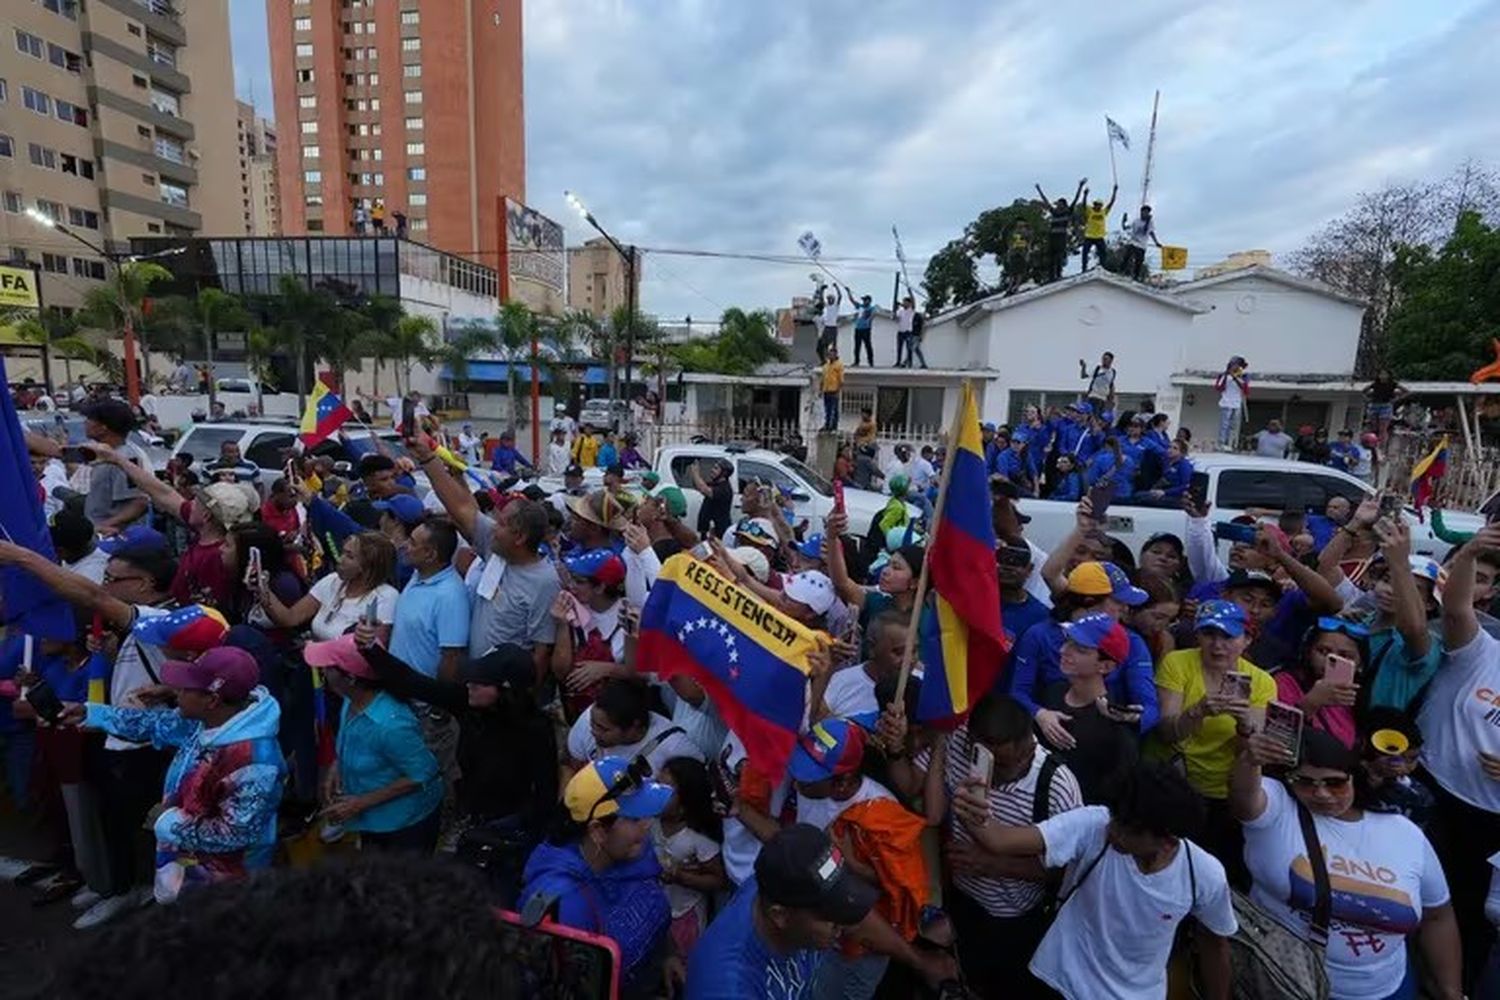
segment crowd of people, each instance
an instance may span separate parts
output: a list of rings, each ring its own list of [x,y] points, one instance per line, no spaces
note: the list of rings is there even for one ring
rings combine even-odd
[[[322,898],[321,870],[371,901],[370,928],[331,919],[323,945],[262,955],[288,983],[343,976],[337,935],[385,934],[392,899],[427,917],[442,908],[402,879],[448,887],[452,927],[475,928],[474,905],[548,910],[559,923],[618,945],[625,996],[856,998],[968,989],[970,996],[1164,997],[1190,980],[1215,999],[1256,974],[1269,926],[1343,999],[1493,996],[1500,848],[1500,624],[1487,614],[1500,574],[1500,526],[1484,528],[1439,563],[1414,553],[1407,528],[1376,502],[1243,521],[1222,559],[1212,513],[1179,489],[1187,444],[1160,414],[1109,414],[1114,384],[1106,354],[1076,404],[983,433],[1001,618],[1009,646],[995,684],[958,720],[920,717],[921,663],[903,684],[931,522],[897,501],[938,486],[948,454],[897,452],[898,469],[875,470],[868,439],[840,458],[840,480],[892,490],[891,524],[855,525],[839,510],[810,526],[785,496],[715,460],[672,481],[610,474],[602,490],[480,489],[422,433],[407,440],[408,458],[368,453],[347,482],[317,460],[291,455],[287,474],[256,476],[226,453],[196,481],[151,475],[122,447],[131,413],[116,400],[87,407],[91,481],[50,516],[53,555],[0,541],[0,560],[73,609],[77,627],[66,637],[7,636],[0,659],[0,727],[8,795],[47,831],[50,856],[3,866],[42,902],[71,900],[81,928],[108,924],[87,962],[63,965],[55,996],[100,978],[101,954],[147,954],[162,968],[201,963],[210,920],[238,928],[224,960],[250,963],[281,884],[280,920],[319,924],[285,901]],[[752,607],[814,633],[802,724],[783,771],[763,769],[717,691],[638,655],[643,617],[672,558],[697,560]],[[1182,527],[1130,551],[1092,516],[1100,480],[1121,494],[1183,508]],[[1077,500],[1077,528],[1048,553],[1028,539],[1016,499],[1041,494]],[[385,949],[410,958],[405,973],[378,957],[360,975],[402,975],[411,992],[435,986],[411,977],[438,962],[411,922]],[[493,973],[486,941],[443,964],[442,989],[462,993]],[[58,474],[56,443],[30,436],[39,484]],[[410,860],[326,868],[309,857],[355,852]],[[704,495],[696,523],[685,523],[689,490]],[[574,463],[582,433],[557,428]]]

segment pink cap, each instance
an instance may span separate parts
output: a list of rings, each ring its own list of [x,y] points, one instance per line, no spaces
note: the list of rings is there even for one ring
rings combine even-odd
[[[305,662],[312,667],[333,667],[352,676],[364,678],[375,678],[375,672],[357,646],[353,634],[346,634],[334,639],[306,644],[303,651]]]
[[[162,665],[161,678],[166,684],[175,688],[204,691],[219,694],[224,701],[239,702],[247,698],[260,681],[260,670],[255,658],[247,651],[237,647],[221,646],[206,651],[194,661],[168,661]]]

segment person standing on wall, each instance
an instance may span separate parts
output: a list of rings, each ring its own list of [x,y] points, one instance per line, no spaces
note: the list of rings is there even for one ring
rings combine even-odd
[[[1088,189],[1084,189],[1084,237],[1081,250],[1082,260],[1081,273],[1086,273],[1089,268],[1090,249],[1096,250],[1099,266],[1104,267],[1106,263],[1106,246],[1107,218],[1115,203],[1118,187],[1113,185],[1108,203],[1096,198],[1090,201],[1088,197]]]
[[[1221,447],[1232,451],[1238,443],[1243,414],[1249,391],[1249,383],[1247,371],[1248,363],[1242,356],[1236,355],[1229,359],[1225,369],[1215,380],[1215,388],[1219,393],[1219,431],[1218,440]]]
[[[873,319],[876,311],[870,295],[866,294],[860,297],[854,313],[854,352],[853,365],[858,367],[862,345],[870,366],[874,367],[872,340]],[[856,298],[853,291],[846,286],[851,302]]]

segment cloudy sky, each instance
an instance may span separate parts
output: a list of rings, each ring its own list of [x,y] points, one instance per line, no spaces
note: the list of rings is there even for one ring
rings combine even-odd
[[[1419,4],[1398,0],[1364,0],[1335,4],[1263,0],[1214,4],[1145,0],[1130,3],[831,0],[527,0],[525,32],[529,203],[566,225],[570,244],[591,235],[561,200],[564,188],[579,192],[614,235],[645,247],[765,254],[795,253],[798,234],[814,230],[829,258],[876,258],[832,264],[841,278],[884,299],[895,267],[890,226],[899,226],[917,285],[923,258],[956,235],[980,211],[1030,193],[1032,184],[1069,196],[1080,177],[1107,191],[1110,171],[1103,119],[1110,114],[1130,132],[1133,148],[1119,159],[1120,211],[1138,201],[1153,89],[1163,92],[1152,194],[1162,240],[1188,247],[1191,261],[1203,265],[1241,248],[1288,252],[1359,192],[1394,181],[1447,174],[1467,157],[1495,159],[1500,145],[1495,38],[1500,37],[1500,0]],[[809,289],[808,266],[649,254],[642,307],[663,317],[716,316],[725,306],[776,306]],[[270,110],[263,0],[231,0],[239,89]]]

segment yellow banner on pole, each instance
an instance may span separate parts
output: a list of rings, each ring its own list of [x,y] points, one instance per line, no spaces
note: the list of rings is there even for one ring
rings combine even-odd
[[[1187,267],[1188,248],[1168,245],[1163,245],[1161,249],[1161,266],[1163,270],[1180,270]]]
[[[35,272],[28,268],[20,268],[0,265],[0,306],[18,307],[35,309],[39,307],[39,297]]]

